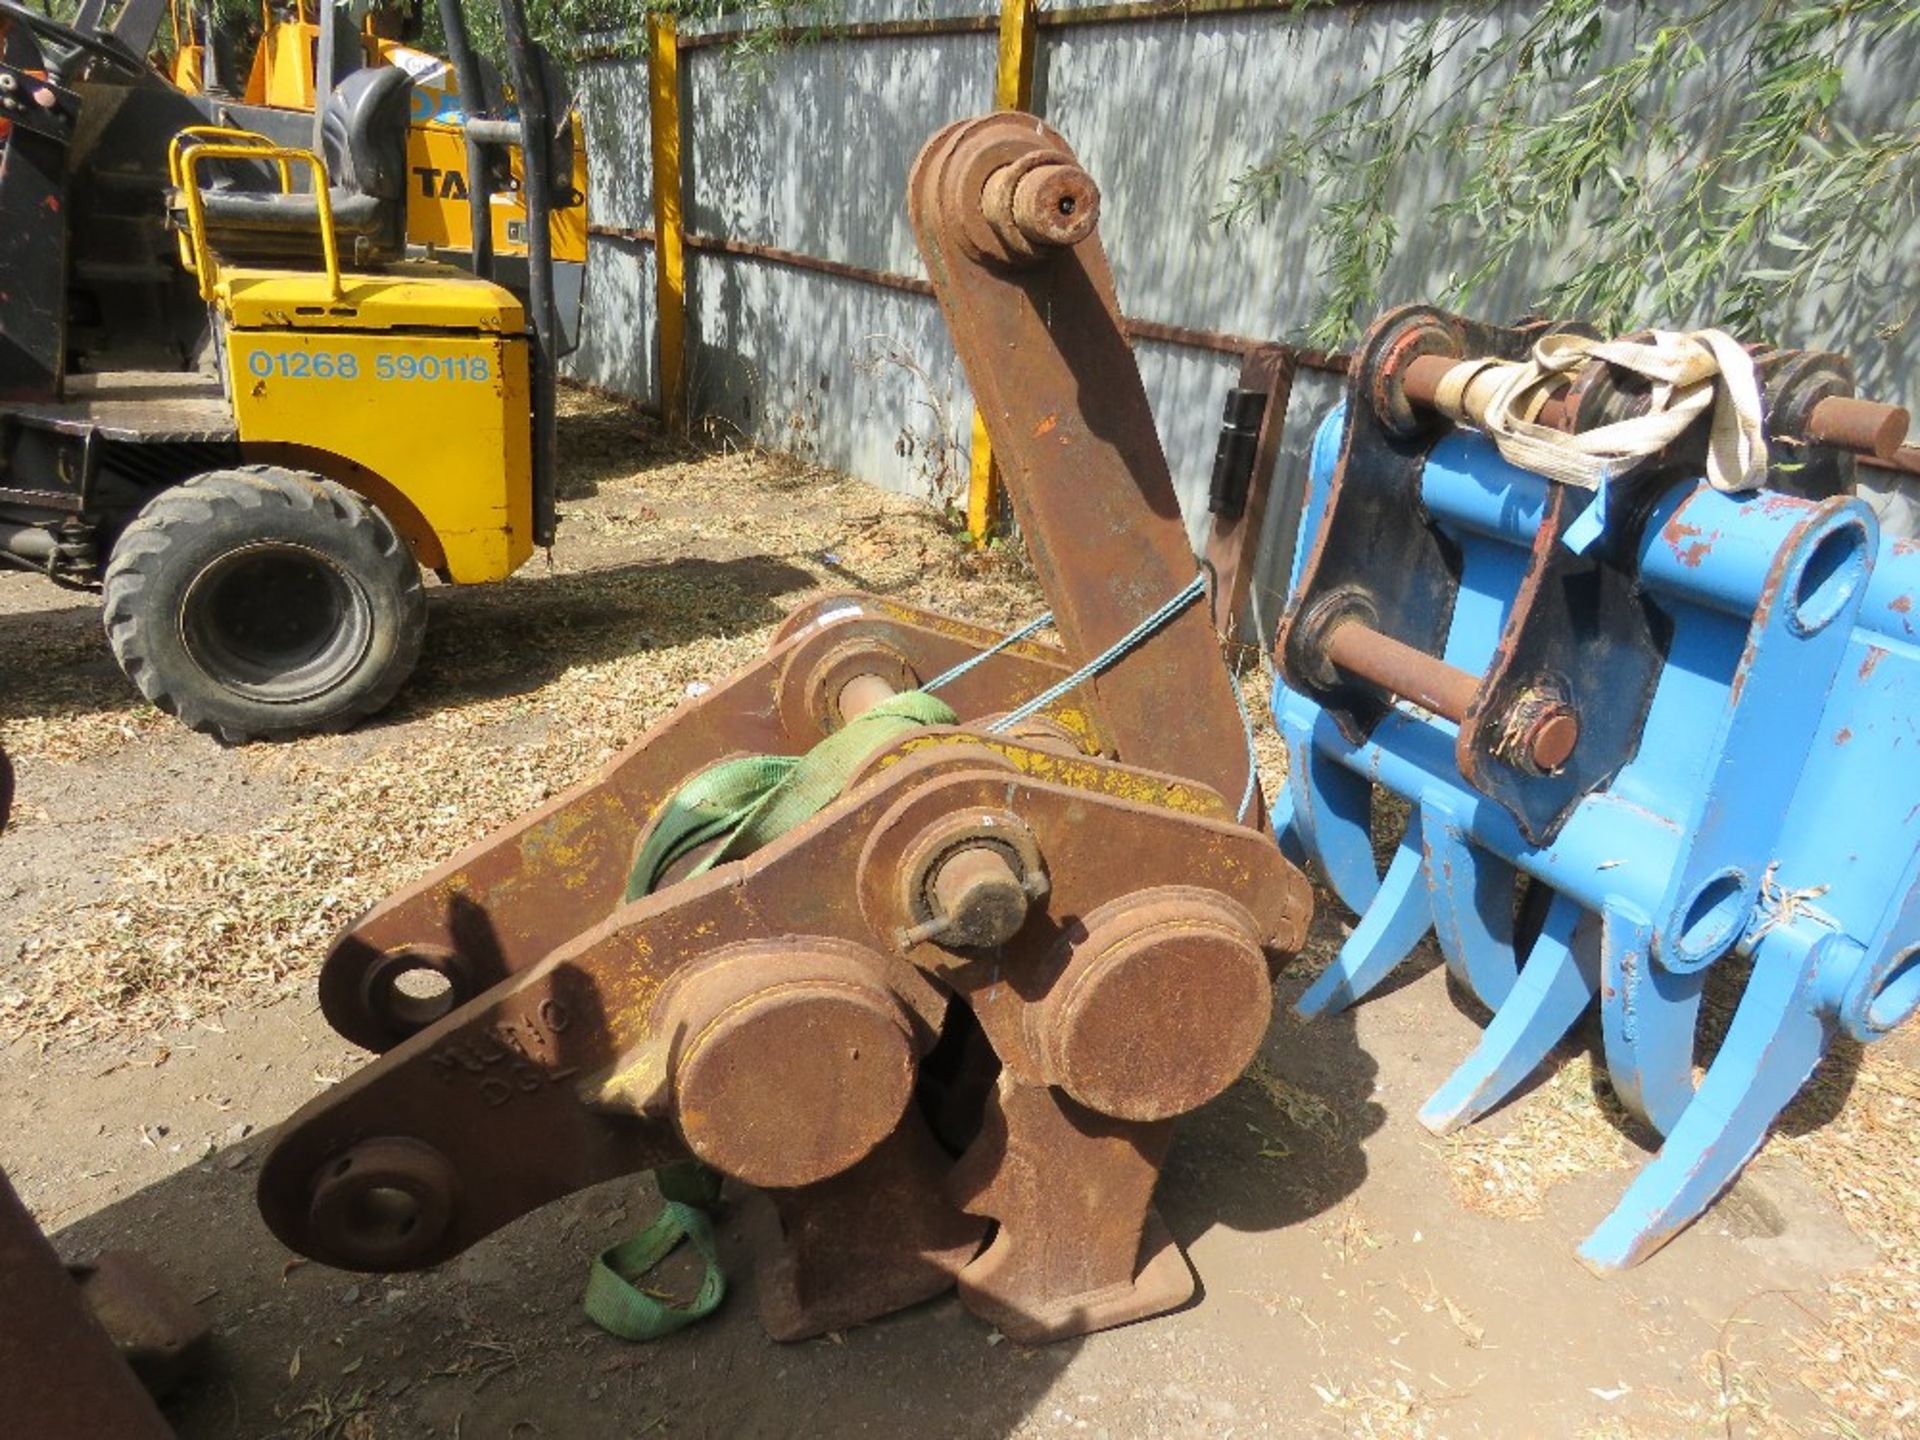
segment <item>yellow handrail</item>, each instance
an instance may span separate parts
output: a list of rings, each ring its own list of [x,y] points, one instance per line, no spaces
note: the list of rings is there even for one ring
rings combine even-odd
[[[176,188],[183,188],[185,171],[180,160],[184,151],[198,144],[221,141],[249,145],[257,151],[267,152],[279,149],[269,137],[243,129],[215,126],[190,126],[176,133],[169,145],[169,181]],[[259,154],[255,158],[276,158],[283,193],[290,192],[292,181],[286,158],[268,154]]]
[[[181,237],[183,267],[198,278],[202,300],[213,301],[218,286],[217,260],[207,242],[204,199],[197,173],[202,162],[223,159],[273,160],[279,172],[282,194],[293,194],[290,161],[307,165],[312,172],[323,259],[331,299],[339,300],[344,294],[326,167],[320,156],[309,150],[276,145],[266,137],[250,132],[212,127],[190,127],[176,135],[169,149],[169,173],[175,188],[184,197],[187,213],[187,233]]]
[[[177,192],[185,187],[185,168],[181,160],[184,151],[198,144],[221,141],[250,145],[257,150],[271,149],[271,139],[256,133],[234,128],[214,126],[191,126],[178,131],[170,142],[168,152],[168,174],[170,186]],[[188,229],[178,230],[176,237],[181,266],[187,273],[199,275],[195,260],[196,251]],[[291,190],[291,171],[284,160],[277,164],[282,194]]]

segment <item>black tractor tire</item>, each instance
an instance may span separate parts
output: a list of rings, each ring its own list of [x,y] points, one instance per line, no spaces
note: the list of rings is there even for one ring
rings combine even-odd
[[[419,567],[405,542],[380,510],[338,483],[280,467],[252,465],[204,473],[153,497],[119,536],[104,579],[106,635],[123,670],[147,699],[193,728],[232,743],[341,729],[387,705],[419,658],[425,625],[425,600]]]

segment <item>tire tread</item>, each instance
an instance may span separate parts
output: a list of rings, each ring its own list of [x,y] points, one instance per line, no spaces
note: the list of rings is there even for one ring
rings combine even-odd
[[[273,465],[248,464],[202,474],[163,491],[150,500],[119,537],[104,576],[104,629],[120,666],[147,700],[194,729],[231,743],[314,730],[343,729],[388,705],[418,660],[425,623],[425,589],[412,552],[388,518],[363,497],[335,481]],[[304,516],[323,516],[354,544],[370,550],[386,573],[361,577],[365,583],[389,585],[398,605],[398,632],[394,652],[377,679],[323,717],[288,728],[236,719],[176,677],[170,680],[155,659],[149,628],[154,622],[141,603],[188,540],[227,517],[242,517],[245,527],[270,532],[275,509]]]

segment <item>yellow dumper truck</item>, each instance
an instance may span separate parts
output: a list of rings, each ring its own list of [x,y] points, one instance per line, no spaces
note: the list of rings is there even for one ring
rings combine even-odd
[[[148,698],[195,728],[235,741],[346,725],[386,704],[417,661],[425,620],[421,567],[454,584],[501,580],[552,538],[554,363],[566,344],[554,278],[553,214],[580,203],[555,73],[531,39],[519,0],[500,0],[511,94],[460,112],[470,247],[454,263],[409,239],[414,75],[402,64],[337,63],[341,42],[365,60],[351,26],[320,22],[308,143],[239,121],[262,114],[178,85],[146,58],[166,0],[86,0],[71,24],[0,0],[0,306],[0,558],[67,584],[103,588],[108,638],[123,668]],[[441,17],[462,95],[490,93],[457,0],[442,0]],[[494,251],[494,184],[516,174],[519,256]]]

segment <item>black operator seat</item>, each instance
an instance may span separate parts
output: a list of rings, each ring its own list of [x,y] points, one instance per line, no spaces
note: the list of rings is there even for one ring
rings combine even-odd
[[[411,105],[412,76],[396,65],[355,70],[336,83],[323,111],[323,144],[335,233],[342,265],[364,267],[403,258],[406,238],[406,147]],[[202,167],[207,243],[222,260],[232,263],[319,262],[322,256],[318,202],[312,193],[279,194],[277,175],[269,164],[216,162]],[[184,225],[184,201],[176,196],[173,207],[177,222]]]

